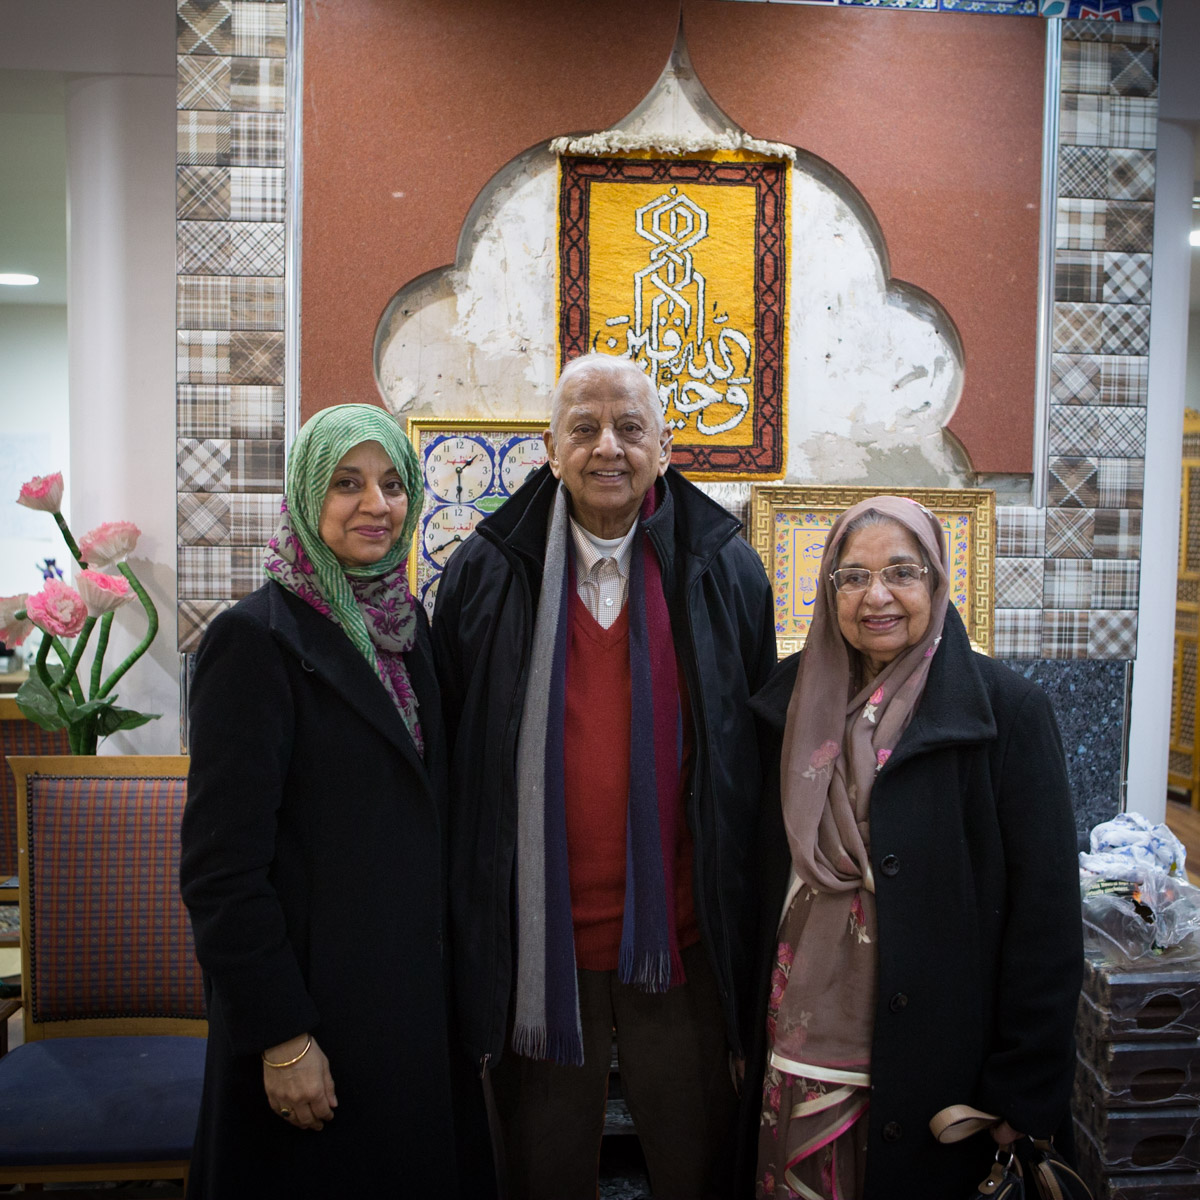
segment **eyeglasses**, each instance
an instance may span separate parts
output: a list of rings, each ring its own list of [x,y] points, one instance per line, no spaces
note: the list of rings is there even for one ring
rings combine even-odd
[[[889,591],[901,591],[919,583],[923,575],[928,572],[928,568],[914,563],[900,563],[890,565],[876,572],[861,568],[844,568],[833,571],[830,576],[836,591],[851,594],[866,591],[871,585],[872,579],[877,575]]]

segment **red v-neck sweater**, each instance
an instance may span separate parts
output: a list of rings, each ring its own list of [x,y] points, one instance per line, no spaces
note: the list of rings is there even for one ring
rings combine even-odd
[[[564,732],[565,803],[569,874],[577,967],[590,970],[617,969],[624,911],[626,868],[626,830],[629,782],[631,687],[628,637],[628,603],[610,629],[601,628],[576,593],[571,595]],[[684,734],[684,759],[680,773],[675,868],[675,911],[679,947],[684,948],[699,940],[692,891],[693,843],[686,823],[685,804],[691,767],[692,744],[686,686],[679,678]]]

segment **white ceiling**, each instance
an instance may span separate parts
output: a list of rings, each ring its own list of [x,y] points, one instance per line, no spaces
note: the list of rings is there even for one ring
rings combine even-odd
[[[38,275],[40,282],[32,287],[0,286],[0,304],[66,304],[67,214],[65,76],[59,72],[0,69],[0,273],[17,272]]]

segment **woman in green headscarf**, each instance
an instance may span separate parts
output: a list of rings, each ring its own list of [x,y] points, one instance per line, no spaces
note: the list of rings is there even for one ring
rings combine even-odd
[[[204,1091],[189,1185],[189,1197],[287,1196],[479,1194],[467,1164],[487,1156],[479,1142],[465,1145],[455,1135],[456,1065],[450,1052],[442,954],[445,807],[443,735],[425,615],[406,584],[406,560],[422,502],[421,474],[413,449],[392,416],[372,405],[341,405],[320,411],[302,428],[291,451],[279,524],[265,559],[266,584],[214,619],[199,649],[190,696],[191,768],[182,835],[181,883],[206,981],[210,1026]]]

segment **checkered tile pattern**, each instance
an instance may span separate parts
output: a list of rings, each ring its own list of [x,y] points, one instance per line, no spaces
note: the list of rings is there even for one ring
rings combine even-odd
[[[1055,301],[1096,302],[1104,300],[1105,274],[1105,257],[1101,252],[1060,250],[1055,255]]]
[[[1106,354],[1142,356],[1148,354],[1150,334],[1150,307],[1145,305],[1126,305],[1111,304],[1102,306],[1102,331],[1101,350]]]
[[[1141,508],[1143,501],[1144,477],[1144,460],[1140,458],[1112,458],[1099,460],[1096,485],[1097,499],[1095,507],[1106,508]]]
[[[1098,416],[1098,431],[1095,448],[1098,455],[1123,458],[1144,457],[1146,434],[1146,410],[1139,407],[1094,408]]]
[[[230,55],[233,46],[232,27],[232,0],[191,0],[177,5],[177,52],[181,55]]]
[[[228,324],[232,330],[273,330],[282,331],[284,322],[284,280],[280,277],[237,277],[232,280]]]
[[[1091,560],[1063,559],[1045,559],[1043,602],[1046,609],[1088,609],[1092,601],[1092,564]]]
[[[233,54],[240,56],[272,56],[282,58],[286,50],[286,7],[281,3],[254,3],[239,0],[234,3],[232,30],[233,34]]]
[[[1086,658],[1088,649],[1089,621],[1090,613],[1086,610],[1060,610],[1046,609],[1043,614],[1040,658]]]
[[[1092,593],[1090,607],[1097,609],[1136,609],[1138,604],[1138,592],[1140,563],[1136,560],[1096,560],[1092,565]]]
[[[1105,95],[1093,95],[1073,93],[1062,93],[1060,105],[1060,142],[1076,145],[1105,146],[1112,144],[1132,145],[1138,143],[1120,142],[1113,143],[1110,139],[1112,97]]]
[[[177,487],[180,492],[221,492],[230,490],[230,471],[231,445],[229,439],[202,439],[180,438],[177,444]]]
[[[235,112],[230,116],[231,140],[229,161],[237,165],[283,168],[285,164],[286,136],[283,113]]]
[[[1108,201],[1106,210],[1104,244],[1107,250],[1134,253],[1149,253],[1153,247],[1153,206],[1152,202],[1132,201]]]
[[[995,606],[1007,608],[1041,608],[1043,591],[1044,563],[1041,558],[997,558],[995,562]]]
[[[177,161],[181,163],[207,165],[229,165],[231,152],[231,117],[229,113],[197,111],[184,111],[177,114]]]
[[[230,334],[226,331],[192,331],[180,330],[177,334],[177,380],[182,383],[223,383],[228,380],[230,367]]]
[[[1101,197],[1106,196],[1109,176],[1108,153],[1105,149],[1096,147],[1062,146],[1059,151],[1058,186],[1060,197]]]
[[[177,388],[177,432],[183,438],[210,439],[224,436],[229,429],[231,417],[230,398],[230,388],[225,385],[200,385],[180,384]]]
[[[229,60],[217,57],[193,55],[180,55],[178,61],[177,86],[177,109],[189,109],[226,110],[230,108],[230,94],[231,74]]]
[[[228,223],[216,221],[182,221],[177,221],[177,271],[181,274],[229,274],[232,258],[232,242],[231,227]]]
[[[1014,659],[1041,658],[1043,614],[1042,608],[1018,610],[997,608],[994,613],[993,652],[997,658]]]
[[[18,875],[17,795],[15,781],[7,764],[7,756],[34,755],[65,755],[70,753],[69,738],[66,730],[47,731],[32,722],[22,719],[0,721],[0,882]]]
[[[1109,94],[1111,76],[1110,55],[1113,48],[1110,44],[1099,42],[1085,42],[1064,40],[1062,47],[1061,70],[1061,87],[1064,92]]]
[[[264,581],[263,563],[264,559],[263,549],[256,547],[235,547],[232,552],[231,571],[231,594],[234,599],[239,599],[255,591]]]
[[[232,240],[230,263],[231,272],[240,275],[282,275],[284,270],[285,236],[283,223],[268,223],[235,222],[228,226]]]
[[[1105,246],[1105,232],[1107,201],[1099,199],[1060,198],[1057,203],[1056,244],[1059,249],[1090,250],[1103,250]]]
[[[1156,98],[1128,97],[1112,97],[1108,133],[1108,145],[1132,148],[1153,149],[1156,144],[1158,103]]]
[[[1110,71],[1109,89],[1114,95],[1129,96],[1156,96],[1158,91],[1157,76],[1157,46],[1153,44],[1138,46],[1126,44],[1116,44],[1111,47],[1108,66]]]
[[[1152,255],[1148,253],[1127,254],[1121,253],[1106,253],[1103,257],[1103,292],[1101,299],[1108,303],[1128,303],[1149,304],[1151,292],[1151,273]]]
[[[1155,155],[1153,151],[1121,148],[1114,148],[1107,151],[1108,178],[1107,183],[1107,194],[1110,199],[1139,201],[1152,201],[1154,197],[1155,175]]]
[[[1045,543],[1046,509],[1002,505],[996,508],[996,553],[998,557],[1043,557]]]
[[[230,169],[225,167],[193,166],[179,166],[177,170],[177,218],[208,222],[228,219],[231,214]]]
[[[180,543],[186,545],[228,545],[230,541],[230,495],[220,493],[185,493],[179,496],[178,511],[178,538]]]
[[[279,384],[283,383],[284,361],[284,335],[278,332],[234,331],[229,336],[229,364],[230,382],[234,384]]]
[[[230,201],[229,216],[236,221],[260,222],[265,221],[281,222],[284,218],[285,208],[285,188],[284,171],[280,169],[256,167],[236,167],[231,168]]]
[[[1099,559],[1125,559],[1136,558],[1140,555],[1141,510],[1105,509],[1095,510],[1094,531],[1094,556]]]
[[[225,598],[211,598],[197,601],[180,600],[177,610],[177,626],[178,648],[180,653],[193,653],[198,649],[205,629],[214,617],[232,606],[232,600]]]
[[[1092,611],[1089,618],[1088,657],[1098,659],[1133,659],[1137,654],[1137,610],[1129,611]]]
[[[230,414],[228,427],[235,438],[280,440],[284,437],[284,392],[281,386],[239,386],[232,389]]]
[[[1082,455],[1094,449],[1099,424],[1095,409],[1087,406],[1069,406],[1051,405],[1049,428],[1049,453],[1063,455]]]
[[[283,441],[237,439],[231,441],[230,479],[232,490],[241,492],[248,491],[266,491],[281,492],[283,488],[285,465]]]
[[[276,493],[236,493],[231,496],[230,538],[234,546],[265,546],[274,533],[279,520],[282,492]]]
[[[1147,403],[1148,385],[1148,358],[1143,356],[1101,357],[1101,393],[1100,402],[1107,405],[1134,405],[1143,406]]]
[[[1051,358],[1051,397],[1056,404],[1092,404],[1100,400],[1101,364],[1097,356],[1072,354],[1054,354]]]
[[[201,971],[196,961],[190,923],[178,887],[179,827],[186,796],[185,778],[57,777],[37,774],[28,779],[28,851],[26,863],[31,900],[27,913],[31,991],[25,997],[27,1019],[36,1023],[73,1019],[145,1016],[203,1019],[205,1012]]]
[[[1046,557],[1064,559],[1070,558],[1090,559],[1093,553],[1094,535],[1094,511],[1089,509],[1067,508],[1049,508],[1046,515]]]
[[[1103,345],[1106,307],[1100,304],[1088,304],[1069,302],[1056,302],[1054,306],[1054,345],[1057,351],[1076,353],[1098,352]]]
[[[230,87],[231,107],[236,110],[270,111],[283,112],[285,105],[285,60],[281,58],[234,58],[231,63]]]
[[[1072,507],[1097,508],[1098,488],[1097,479],[1098,459],[1089,457],[1052,457],[1049,462],[1049,503],[1051,507]]]
[[[230,280],[225,276],[177,276],[177,325],[180,330],[226,330],[230,324]]]
[[[179,546],[177,553],[179,589],[179,598],[192,600],[215,596],[230,596],[232,548],[228,546]]]

